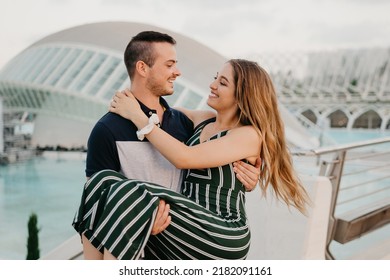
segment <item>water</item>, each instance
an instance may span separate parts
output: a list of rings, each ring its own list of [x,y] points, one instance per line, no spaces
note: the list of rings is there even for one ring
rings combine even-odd
[[[46,254],[76,233],[70,225],[80,200],[82,187],[85,181],[85,160],[79,159],[46,158],[36,158],[26,162],[4,166],[0,166],[0,259],[19,260],[25,259],[27,254],[26,244],[27,240],[27,224],[30,214],[34,211],[38,216],[38,225],[40,229],[39,236],[41,257]],[[326,132],[339,143],[346,143],[390,136],[390,132],[330,130]],[[366,241],[362,238],[364,242],[354,241],[342,246],[337,244],[332,244],[332,249],[336,251],[337,258],[347,258],[350,251],[357,248],[364,248],[370,241]],[[369,238],[380,240],[387,238],[390,231],[390,225]]]
[[[42,158],[37,158],[22,163],[0,166],[0,259],[8,259],[12,260],[25,259],[27,254],[27,225],[30,214],[34,211],[38,217],[40,249],[41,257],[76,233],[71,226],[72,220],[80,199],[82,187],[85,180],[85,163],[81,160],[62,160]]]
[[[353,143],[359,141],[370,140],[378,138],[386,137],[390,137],[390,131],[383,131],[364,129],[344,130],[346,129],[330,129],[325,131],[326,136],[327,136],[335,141],[336,143],[341,144]]]

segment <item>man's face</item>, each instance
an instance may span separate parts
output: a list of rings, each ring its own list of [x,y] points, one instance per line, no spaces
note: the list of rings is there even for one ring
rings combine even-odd
[[[169,95],[173,94],[174,82],[176,78],[181,75],[180,71],[177,67],[177,62],[176,51],[175,46],[168,43],[154,43],[154,49],[156,57],[154,65],[151,67],[149,67],[149,70],[146,83],[146,87],[153,93],[158,96],[162,96]]]

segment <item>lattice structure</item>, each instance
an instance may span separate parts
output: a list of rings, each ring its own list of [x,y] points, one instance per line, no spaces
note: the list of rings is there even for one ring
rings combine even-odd
[[[281,102],[291,111],[301,118],[303,116],[310,120],[313,124],[335,127],[358,128],[366,128],[386,130],[390,125],[390,48],[373,49],[345,50],[309,53],[300,53],[268,54],[256,55],[252,57],[270,72],[276,84]]]

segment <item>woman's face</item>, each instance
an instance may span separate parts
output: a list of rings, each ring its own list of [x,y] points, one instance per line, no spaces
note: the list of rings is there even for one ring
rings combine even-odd
[[[225,63],[222,68],[220,72],[218,72],[216,76],[214,81],[210,85],[211,91],[208,98],[207,103],[209,106],[216,110],[225,110],[233,108],[235,109],[237,108],[237,104],[235,96],[235,88],[236,86],[234,82],[233,73],[233,69],[230,63]]]

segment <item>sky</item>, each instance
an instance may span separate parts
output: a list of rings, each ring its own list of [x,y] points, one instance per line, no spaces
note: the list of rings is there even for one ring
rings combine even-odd
[[[0,68],[24,49],[36,41],[61,30],[83,24],[104,21],[123,21],[145,23],[164,28],[188,36],[213,49],[226,57],[247,57],[258,53],[277,52],[316,51],[355,48],[390,47],[390,0],[385,0],[0,0]]]

